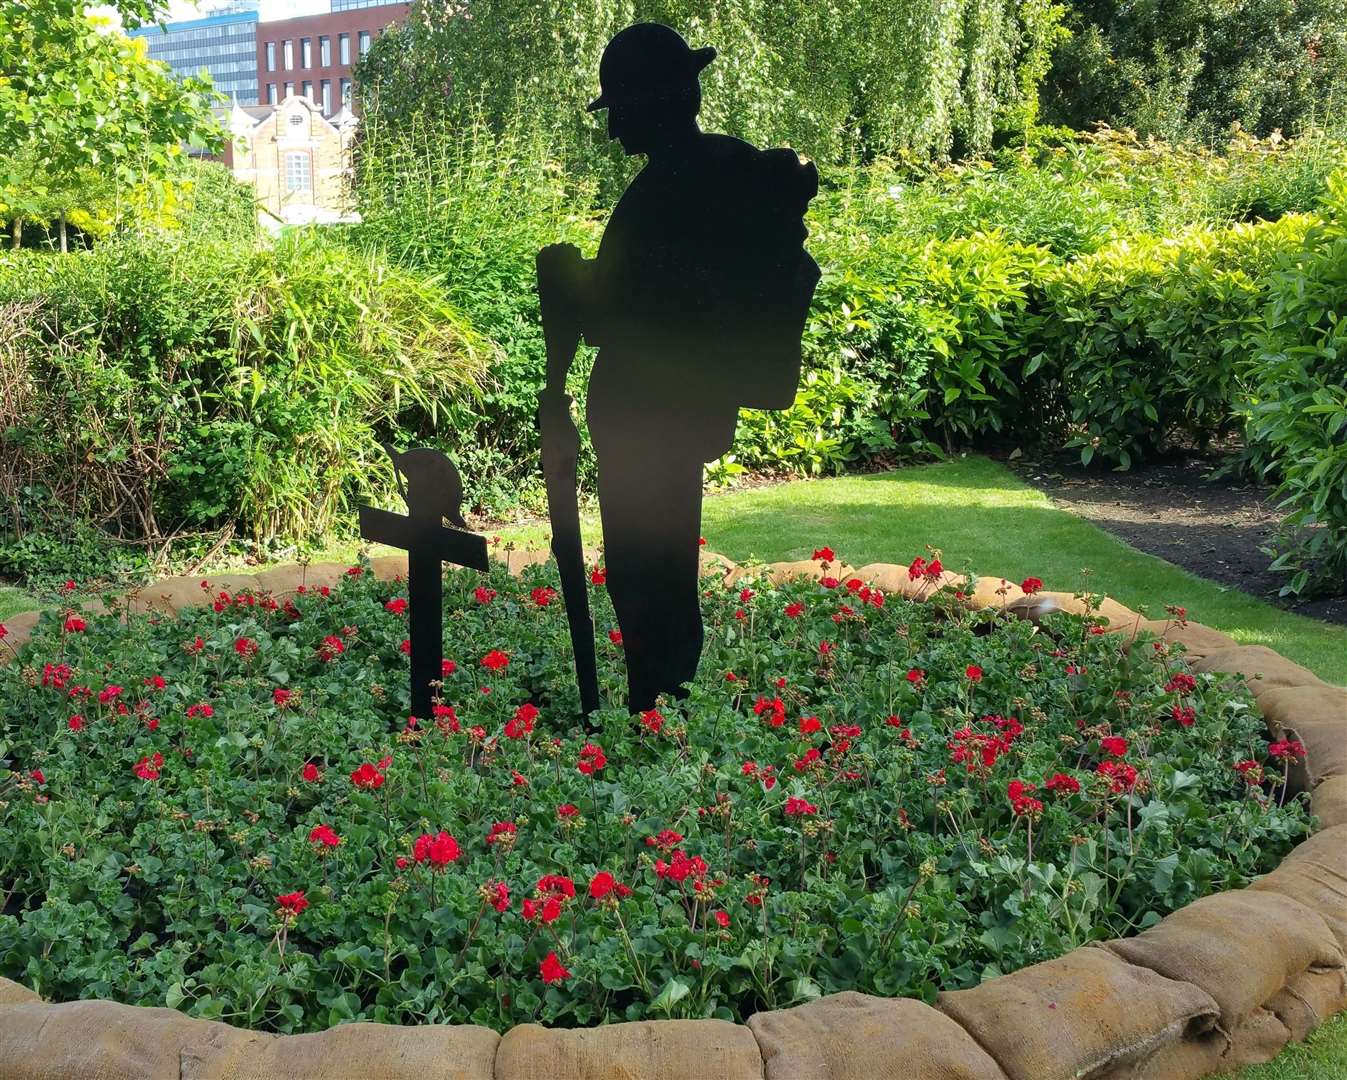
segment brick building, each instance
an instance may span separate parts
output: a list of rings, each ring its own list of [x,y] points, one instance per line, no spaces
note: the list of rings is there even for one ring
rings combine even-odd
[[[225,148],[224,161],[238,180],[254,187],[260,216],[268,224],[296,224],[327,223],[351,219],[346,190],[351,145],[357,121],[347,108],[328,118],[323,115],[320,105],[297,93],[272,106],[232,106],[227,117],[230,136]]]
[[[409,9],[408,3],[374,3],[340,7],[334,2],[332,12],[256,24],[256,66],[260,105],[278,105],[292,95],[304,96],[321,107],[324,116],[333,116],[351,101],[352,69],[384,27],[403,18]]]

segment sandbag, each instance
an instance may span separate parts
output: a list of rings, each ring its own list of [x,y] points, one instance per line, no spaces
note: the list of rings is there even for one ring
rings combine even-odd
[[[400,579],[405,581],[408,573],[408,558],[407,554],[381,556],[370,560],[370,571],[377,580],[388,582],[396,581]]]
[[[1265,1005],[1286,1027],[1294,1040],[1301,1041],[1322,1022],[1347,1009],[1347,987],[1335,972],[1309,970],[1294,978]]]
[[[968,581],[964,575],[944,571],[933,579],[923,576],[915,580],[911,578],[908,566],[884,563],[873,563],[861,567],[850,575],[878,588],[887,594],[899,596],[909,600],[923,601],[947,586],[960,590]]]
[[[420,1080],[493,1080],[495,1055],[501,1037],[490,1029],[478,1026],[435,1025],[401,1026],[360,1022],[346,1024],[318,1033],[284,1036],[239,1032],[243,1038],[205,1040],[182,1049],[180,1080],[340,1080],[355,1077],[365,1080],[401,1080],[412,1076]]]
[[[2,977],[0,977],[0,1006],[32,1003],[41,1001],[40,997],[36,992],[21,984]]]
[[[1139,636],[1148,633],[1165,642],[1182,645],[1184,655],[1190,660],[1197,661],[1217,651],[1237,647],[1237,642],[1227,634],[1196,622],[1177,623],[1171,620],[1150,620],[1142,619],[1133,626],[1121,627],[1116,631],[1127,636],[1123,651],[1128,651]]]
[[[907,998],[888,999],[844,991],[792,1009],[756,1013],[746,1023],[756,1038],[765,1067],[766,1080],[907,1080],[913,1076],[927,1080],[1005,1080],[1005,1073],[968,1033],[950,1018],[920,1001]]]
[[[1311,811],[1319,821],[1319,828],[1324,829],[1347,824],[1347,776],[1333,776],[1322,781],[1313,791],[1311,797]]]
[[[257,1038],[251,1033],[220,1023],[195,1019],[173,1009],[138,1007],[93,1000],[54,1004],[35,1003],[0,1006],[0,1080],[154,1080],[180,1077],[180,1054],[186,1047],[210,1042],[220,1048]]]
[[[305,568],[297,564],[288,564],[261,571],[256,576],[260,590],[275,597],[288,597],[295,593],[301,585],[305,584]]]
[[[16,613],[0,621],[0,625],[5,626],[6,634],[0,645],[0,664],[14,659],[15,652],[30,640],[42,613],[38,611]]]
[[[1318,913],[1334,934],[1340,947],[1347,953],[1347,824],[1323,829],[1293,849],[1277,868],[1251,885],[1250,890],[1272,892],[1291,897]]]
[[[325,586],[330,589],[338,586],[348,574],[351,564],[334,562],[323,562],[313,563],[301,568],[303,572],[302,583],[308,591],[315,591]]]
[[[209,591],[202,586],[203,577],[186,577],[181,576],[161,579],[144,586],[127,594],[131,612],[139,614],[156,612],[165,615],[173,616],[183,608],[202,606],[212,601],[221,589],[213,586]]]
[[[696,1020],[640,1021],[583,1029],[550,1029],[534,1024],[517,1025],[503,1036],[496,1056],[495,1077],[499,1080],[686,1080],[691,1076],[731,1080],[763,1080],[763,1065],[756,1041],[748,1027],[711,1019]]]
[[[763,573],[769,581],[778,586],[795,581],[821,581],[830,578],[840,583],[855,575],[854,571],[845,564],[837,561],[830,562],[826,568],[819,559],[768,563],[763,569]]]
[[[1308,971],[1333,975],[1347,994],[1347,962],[1330,928],[1314,910],[1286,895],[1237,889],[1204,897],[1166,916],[1159,924],[1133,937],[1106,942],[1102,947],[1132,964],[1152,970],[1168,978],[1192,983],[1208,993],[1220,1007],[1222,1027],[1231,1034],[1258,1008],[1273,999],[1290,982]]]
[[[1347,690],[1324,685],[1308,685],[1267,689],[1256,699],[1274,739],[1296,739],[1306,747],[1307,758],[1291,770],[1296,781],[1291,790],[1312,790],[1326,778],[1347,775]]]
[[[1198,1039],[1214,1028],[1220,1012],[1213,997],[1191,983],[1173,980],[1131,964],[1102,948],[1080,948],[1063,956],[983,983],[974,989],[939,993],[936,1007],[962,1025],[997,1062],[1011,1080],[1050,1080],[1079,1077],[1179,1077],[1181,1073],[1147,1072],[1150,1063],[1175,1050],[1183,1039]]]
[[[1006,610],[1011,603],[1024,599],[1026,595],[1021,586],[1006,579],[993,576],[979,576],[971,589],[965,585],[962,589],[964,596],[960,602],[966,607],[972,610],[983,610],[989,608],[997,610]]]
[[[699,556],[699,574],[703,577],[712,577],[724,582],[728,575],[737,568],[737,564],[732,560],[720,554],[702,549]]]
[[[1109,630],[1131,629],[1142,621],[1142,616],[1124,605],[1107,597],[1095,597],[1089,602],[1071,593],[1040,591],[1031,595],[1027,595],[1007,605],[1007,610],[1021,618],[1038,623],[1048,615],[1063,612],[1070,614],[1104,619]],[[1096,600],[1098,606],[1092,606]]]
[[[1200,673],[1212,672],[1238,675],[1244,679],[1255,698],[1274,688],[1291,686],[1324,685],[1320,679],[1310,671],[1264,646],[1238,646],[1214,652],[1193,663],[1193,670]]]

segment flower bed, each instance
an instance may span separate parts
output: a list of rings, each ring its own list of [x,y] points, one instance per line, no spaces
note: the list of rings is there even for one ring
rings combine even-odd
[[[522,578],[450,574],[446,670],[441,714],[408,727],[401,586],[362,573],[294,597],[228,593],[175,619],[48,618],[0,677],[1,752],[14,770],[0,785],[0,971],[55,999],[102,996],[280,1032],[320,1029],[347,1019],[573,1025],[662,1016],[738,1019],[845,989],[925,998],[1144,927],[1200,896],[1242,886],[1271,868],[1308,831],[1305,810],[1285,789],[1299,749],[1288,739],[1274,762],[1248,692],[1188,671],[1168,644],[1132,646],[1080,615],[1046,615],[1040,627],[998,609],[970,610],[951,587],[921,604],[885,594],[843,571],[775,586],[764,580],[706,581],[707,649],[689,701],[636,718],[608,708],[588,735],[575,726],[565,624],[549,568],[530,568]],[[621,680],[620,636],[601,655],[602,681],[615,696]],[[598,572],[593,589],[601,628],[613,625]],[[912,578],[920,593],[946,579],[926,565]]]

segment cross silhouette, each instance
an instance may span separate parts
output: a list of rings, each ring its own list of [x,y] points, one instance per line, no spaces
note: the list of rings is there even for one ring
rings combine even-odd
[[[433,689],[431,684],[442,679],[443,629],[442,563],[447,562],[483,571],[489,570],[486,538],[462,528],[444,527],[443,518],[464,525],[459,509],[462,488],[457,470],[443,453],[424,447],[398,453],[386,446],[398,474],[407,478],[407,485],[402,491],[409,512],[405,516],[366,506],[358,508],[361,538],[407,551],[411,688],[411,713],[423,721],[431,716]]]

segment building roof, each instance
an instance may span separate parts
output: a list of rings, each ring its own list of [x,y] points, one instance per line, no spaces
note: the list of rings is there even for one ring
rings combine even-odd
[[[259,12],[255,10],[214,15],[198,19],[166,23],[152,23],[124,31],[130,37],[143,37],[159,33],[167,33],[235,23],[251,22],[255,23],[259,22]]]

